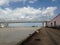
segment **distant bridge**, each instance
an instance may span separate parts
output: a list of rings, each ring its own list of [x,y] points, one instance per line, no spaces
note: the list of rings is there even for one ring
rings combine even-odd
[[[47,21],[0,21],[0,23],[40,23],[45,22]]]
[[[47,26],[47,22],[50,22],[48,21],[20,21],[14,20],[16,21],[0,21],[0,27],[1,25],[1,24],[5,24],[7,28],[8,26],[8,24],[11,23],[42,23],[43,27],[45,22]]]

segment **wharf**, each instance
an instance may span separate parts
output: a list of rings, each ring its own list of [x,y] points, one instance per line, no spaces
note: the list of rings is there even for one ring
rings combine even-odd
[[[60,29],[47,28],[42,28],[37,30],[40,32],[36,33],[36,32],[31,36],[27,38],[29,39],[27,39],[23,42],[20,44],[17,45],[60,45]]]

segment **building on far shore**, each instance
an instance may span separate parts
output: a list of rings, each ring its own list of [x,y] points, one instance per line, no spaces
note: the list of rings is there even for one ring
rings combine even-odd
[[[6,23],[1,23],[0,26],[0,28],[7,27],[8,27],[8,24]]]
[[[60,14],[58,15],[49,22],[47,24],[48,27],[60,27]]]

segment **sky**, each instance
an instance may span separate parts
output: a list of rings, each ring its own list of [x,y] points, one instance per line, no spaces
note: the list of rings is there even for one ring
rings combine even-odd
[[[0,20],[15,20],[28,21],[41,21],[44,20],[42,21],[46,20],[50,20],[56,16],[60,13],[60,0],[0,0]]]

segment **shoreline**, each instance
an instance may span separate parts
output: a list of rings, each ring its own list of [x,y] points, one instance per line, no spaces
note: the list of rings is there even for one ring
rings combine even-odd
[[[60,41],[60,40],[57,39],[59,38],[60,35],[59,34],[60,34],[59,32],[60,32],[60,29],[57,28],[57,29],[54,29],[54,28],[47,28],[46,26],[45,28],[40,28],[40,29],[37,29],[38,32],[35,31],[35,32],[25,39],[24,41],[22,41],[21,43],[19,42],[19,43],[17,43],[16,45],[49,45],[49,44],[52,44],[52,45],[55,44],[54,42],[56,42],[57,44],[60,44],[60,43],[57,43],[56,41]],[[59,37],[55,40],[56,37],[53,37],[54,35],[57,35]],[[54,34],[53,36],[50,33],[51,32],[52,34]],[[53,41],[54,39],[55,41]],[[43,32],[45,32],[43,33]],[[51,30],[51,31],[50,30]],[[49,32],[50,31],[50,32]],[[48,32],[48,33],[47,32]],[[52,37],[51,36],[52,36]],[[45,37],[45,38],[44,38]]]
[[[27,42],[35,35],[39,33],[42,28],[42,27],[38,29],[34,32],[35,33],[30,34],[25,40],[16,44],[17,45],[23,45]]]
[[[25,43],[36,34],[37,34],[36,31],[32,34],[29,35],[31,36],[29,36],[23,41],[16,44],[17,45],[24,45],[24,43]]]

